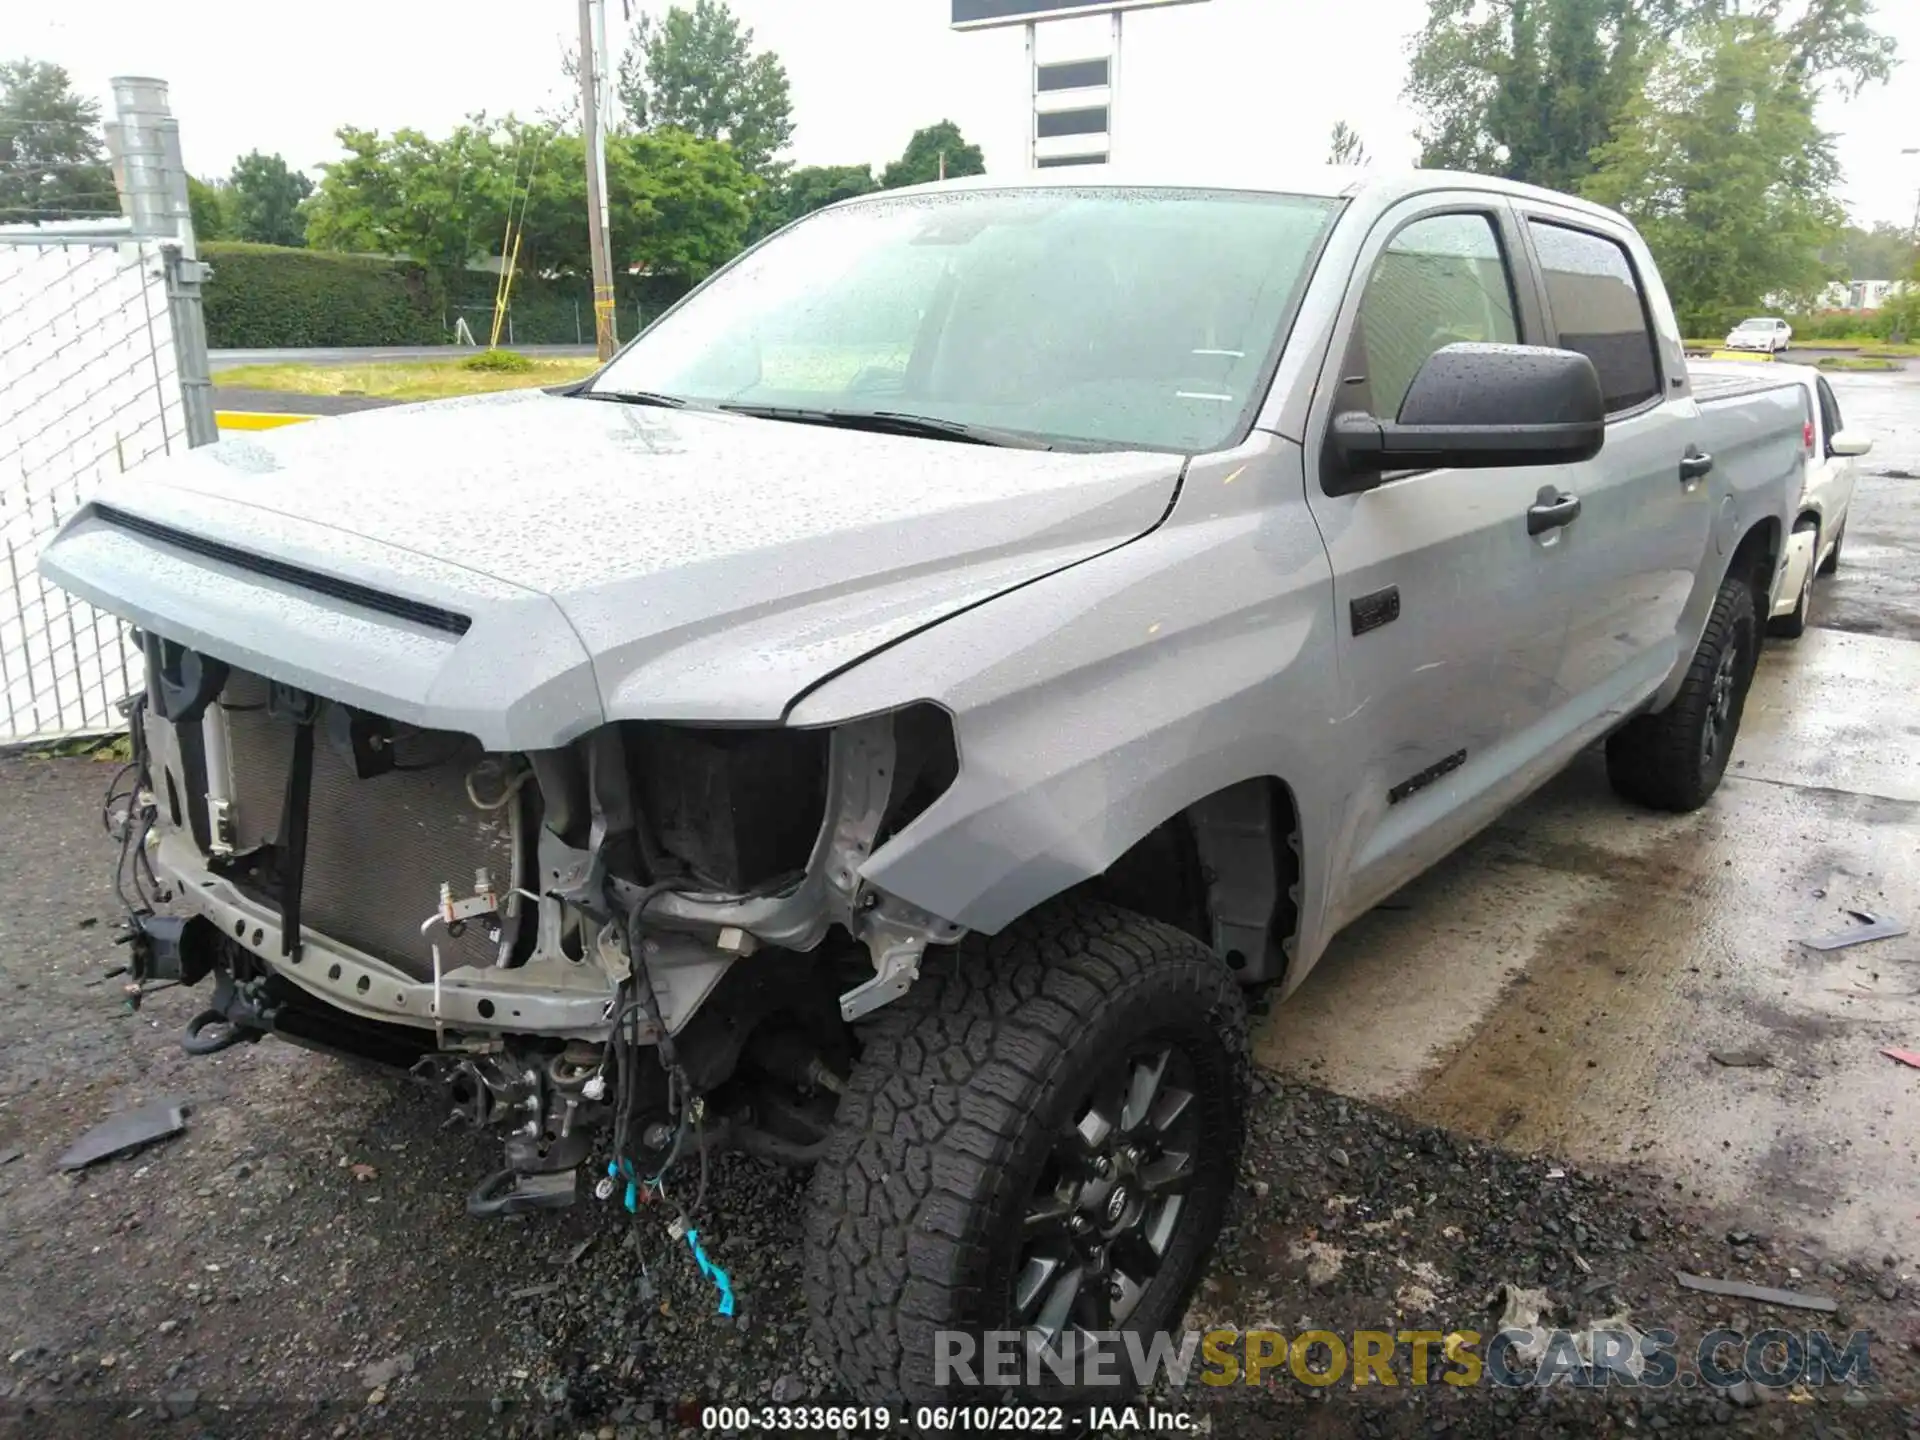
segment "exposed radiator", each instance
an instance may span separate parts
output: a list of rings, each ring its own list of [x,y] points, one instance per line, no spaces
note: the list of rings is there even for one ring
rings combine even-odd
[[[432,972],[430,940],[419,927],[437,906],[440,884],[451,883],[456,897],[471,893],[476,869],[484,867],[502,892],[513,881],[513,806],[482,812],[467,799],[465,777],[484,752],[476,740],[447,733],[415,731],[400,738],[394,754],[402,767],[363,781],[349,760],[328,743],[323,729],[316,737],[302,909],[303,930],[348,944],[426,979]],[[266,713],[263,686],[257,694],[237,678],[225,699],[233,782],[233,829],[239,849],[272,842],[278,833],[295,731],[293,721]],[[430,939],[439,944],[444,967],[493,965],[498,950],[479,923],[454,940],[439,926]]]

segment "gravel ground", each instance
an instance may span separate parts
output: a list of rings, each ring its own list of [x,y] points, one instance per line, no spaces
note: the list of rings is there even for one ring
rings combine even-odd
[[[697,1432],[702,1402],[826,1403],[841,1398],[807,1341],[799,1282],[800,1180],[742,1158],[715,1163],[701,1234],[743,1300],[737,1320],[715,1317],[712,1291],[650,1213],[629,1225],[618,1209],[590,1203],[548,1216],[480,1224],[464,1216],[465,1191],[497,1161],[494,1142],[443,1128],[435,1099],[407,1082],[271,1041],[195,1061],[175,1041],[201,996],[162,992],[132,1015],[112,978],[116,908],[96,808],[112,767],[88,760],[0,759],[0,1055],[0,1424],[0,1431],[41,1434],[615,1436]],[[1642,1328],[1670,1327],[1687,1343],[1714,1327],[1871,1329],[1877,1382],[1863,1391],[1625,1394],[1308,1386],[1280,1372],[1259,1388],[1161,1394],[1163,1405],[1209,1415],[1216,1435],[1793,1434],[1920,1437],[1914,1257],[1827,1255],[1813,1236],[1772,1233],[1761,1218],[1703,1214],[1682,1177],[1589,1173],[1471,1143],[1323,1091],[1262,1081],[1243,1184],[1228,1234],[1189,1323],[1282,1329],[1495,1328],[1504,1285],[1546,1288],[1549,1323],[1581,1324],[1624,1311]],[[156,1097],[193,1106],[185,1135],[70,1178],[53,1161],[96,1120]],[[1680,1291],[1675,1269],[1817,1291],[1838,1299],[1838,1321]]]

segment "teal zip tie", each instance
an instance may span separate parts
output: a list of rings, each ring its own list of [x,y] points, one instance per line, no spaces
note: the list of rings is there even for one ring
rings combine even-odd
[[[624,1200],[625,1208],[631,1213],[637,1213],[637,1206],[639,1195],[637,1182],[631,1162],[623,1160],[618,1162],[609,1162],[607,1169],[608,1176],[616,1181],[624,1174],[626,1181]]]
[[[718,1312],[721,1316],[732,1317],[735,1312],[735,1298],[728,1273],[710,1260],[699,1243],[698,1229],[688,1228],[685,1233],[685,1238],[700,1271],[715,1284],[720,1293]]]

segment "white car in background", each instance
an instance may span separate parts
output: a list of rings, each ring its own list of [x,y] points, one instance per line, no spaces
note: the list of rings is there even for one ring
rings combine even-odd
[[[1803,401],[1805,458],[1803,487],[1788,545],[1771,604],[1768,634],[1784,638],[1798,638],[1809,625],[1816,576],[1833,574],[1837,568],[1855,482],[1856,460],[1871,451],[1873,440],[1861,430],[1844,428],[1839,403],[1825,376],[1811,366],[1768,366],[1766,384],[1778,384],[1783,377],[1799,385]],[[1696,396],[1728,393],[1758,383],[1752,367],[1744,362],[1691,361],[1689,365]]]
[[[1771,317],[1759,317],[1742,320],[1727,336],[1724,344],[1726,349],[1764,351],[1770,354],[1780,354],[1788,349],[1792,334],[1791,327],[1785,320]]]
[[[1856,477],[1856,459],[1871,452],[1873,441],[1863,430],[1845,428],[1838,401],[1825,376],[1810,367],[1794,366],[1808,398],[1809,412],[1804,490],[1781,577],[1773,602],[1769,634],[1797,639],[1808,626],[1816,576],[1832,575],[1837,569]]]

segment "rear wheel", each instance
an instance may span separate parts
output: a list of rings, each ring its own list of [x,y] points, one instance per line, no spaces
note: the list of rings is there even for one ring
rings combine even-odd
[[[1217,1236],[1236,1173],[1246,1106],[1246,1016],[1234,976],[1207,948],[1175,928],[1096,902],[1051,905],[1000,934],[927,959],[922,979],[872,1024],[808,1197],[806,1283],[816,1343],[863,1403],[936,1403],[968,1394],[968,1372],[936,1364],[936,1333],[972,1336],[971,1370],[978,1375],[984,1332],[1020,1332],[1024,1344],[1058,1355],[1079,1331],[1158,1331],[1176,1325]],[[1042,1364],[1031,1392],[1059,1402],[1072,1395]]]
[[[1737,733],[1758,655],[1759,630],[1753,592],[1744,576],[1730,576],[1722,583],[1698,648],[1677,698],[1663,711],[1635,718],[1609,738],[1606,748],[1607,771],[1614,789],[1624,798],[1651,808],[1682,812],[1696,809],[1710,798],[1724,774]]]

